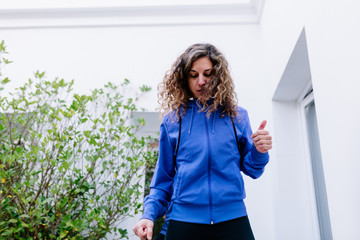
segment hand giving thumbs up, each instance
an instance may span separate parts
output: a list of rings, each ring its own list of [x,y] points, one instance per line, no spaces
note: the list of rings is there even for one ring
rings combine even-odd
[[[272,137],[270,136],[268,131],[264,130],[266,123],[267,123],[265,119],[260,125],[257,131],[252,134],[253,141],[256,148],[260,153],[264,153],[271,149],[272,147]]]

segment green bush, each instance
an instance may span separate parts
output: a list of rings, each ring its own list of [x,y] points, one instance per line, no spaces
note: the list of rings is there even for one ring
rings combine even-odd
[[[149,150],[147,146],[150,138],[138,137],[135,133],[144,123],[143,119],[138,121],[138,127],[131,119],[131,112],[138,110],[136,103],[140,95],[136,94],[134,98],[127,98],[122,94],[129,84],[128,79],[118,85],[109,83],[101,89],[96,89],[87,95],[74,94],[72,88],[75,81],[67,82],[62,79],[47,81],[44,72],[35,72],[35,80],[29,79],[27,83],[10,93],[9,98],[1,95],[10,79],[0,76],[0,239],[105,239],[108,233],[116,234],[119,239],[128,238],[126,229],[119,228],[119,223],[140,210],[143,191],[140,181],[143,177],[146,166],[154,165],[156,154]],[[4,42],[0,43],[0,68],[11,62],[4,57],[6,53]],[[151,89],[144,85],[140,90],[140,94]]]

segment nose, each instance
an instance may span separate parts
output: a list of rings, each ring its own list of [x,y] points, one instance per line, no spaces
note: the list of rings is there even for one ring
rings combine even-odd
[[[205,76],[201,75],[199,75],[198,84],[200,86],[202,86],[206,84],[207,80],[207,78]]]

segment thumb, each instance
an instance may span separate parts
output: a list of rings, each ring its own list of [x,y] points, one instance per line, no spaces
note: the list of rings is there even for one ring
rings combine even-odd
[[[152,229],[153,228],[148,226],[147,229],[147,240],[152,240],[152,236],[153,234]]]
[[[258,129],[259,130],[263,130],[265,127],[267,123],[267,121],[265,120],[263,120]]]

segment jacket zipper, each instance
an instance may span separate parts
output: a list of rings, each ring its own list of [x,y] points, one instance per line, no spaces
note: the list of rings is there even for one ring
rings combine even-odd
[[[211,169],[211,162],[210,145],[209,134],[207,121],[206,116],[205,114],[204,116],[205,124],[207,140],[208,150],[208,178],[209,196],[209,200],[210,218],[210,223],[213,224],[212,206],[212,198],[211,181],[211,173],[210,175]]]

